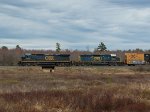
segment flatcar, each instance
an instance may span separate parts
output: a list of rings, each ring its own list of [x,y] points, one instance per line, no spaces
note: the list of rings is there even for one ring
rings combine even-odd
[[[70,55],[68,54],[56,54],[52,55],[46,54],[24,54],[21,58],[21,59],[18,64],[22,66],[70,66],[71,61],[70,60]]]

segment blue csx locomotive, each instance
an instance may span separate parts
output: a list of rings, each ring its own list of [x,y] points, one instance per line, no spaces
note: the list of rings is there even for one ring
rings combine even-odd
[[[71,62],[70,64],[70,55],[65,54],[61,55],[60,54],[58,55],[40,54],[26,54],[22,56],[21,59],[18,64],[22,66],[45,66],[43,65],[47,66],[45,65],[50,66],[48,65],[53,66],[70,66]]]
[[[82,66],[86,65],[84,66],[97,65],[121,65],[124,63],[122,62],[121,62],[119,57],[107,54],[105,55],[80,55],[78,60],[74,61],[71,60],[70,55],[71,54],[57,54],[53,55],[45,54],[26,54],[22,56],[21,59],[18,64],[22,66],[74,66],[72,65],[77,66]]]

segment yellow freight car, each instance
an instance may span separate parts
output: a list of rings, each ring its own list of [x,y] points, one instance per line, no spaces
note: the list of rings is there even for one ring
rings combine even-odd
[[[129,65],[141,65],[145,64],[144,58],[144,54],[142,53],[125,53],[125,63]]]

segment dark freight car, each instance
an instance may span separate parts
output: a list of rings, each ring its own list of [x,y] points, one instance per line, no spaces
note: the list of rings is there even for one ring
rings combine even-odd
[[[144,54],[144,59],[146,64],[150,64],[150,54]]]

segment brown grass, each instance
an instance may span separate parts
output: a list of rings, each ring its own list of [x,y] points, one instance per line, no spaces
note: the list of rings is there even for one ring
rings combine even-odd
[[[146,71],[141,72],[134,71],[133,68],[123,67],[108,67],[110,68],[102,67],[84,67],[78,68],[80,67],[68,68],[56,68],[55,73],[47,73],[43,72],[40,68],[36,67],[1,67],[0,70],[0,112],[149,112],[150,108],[150,73]]]

